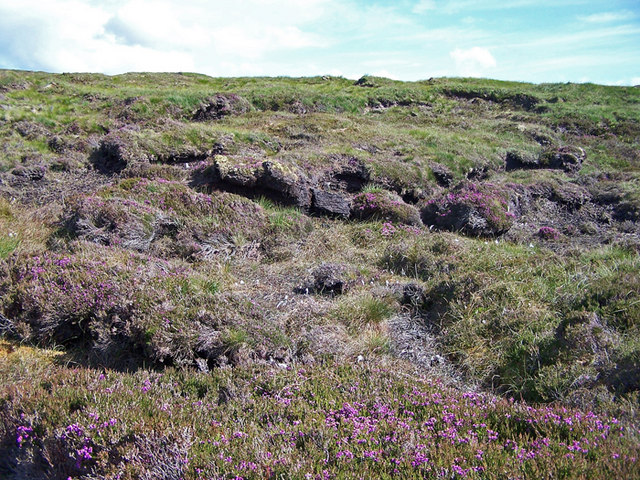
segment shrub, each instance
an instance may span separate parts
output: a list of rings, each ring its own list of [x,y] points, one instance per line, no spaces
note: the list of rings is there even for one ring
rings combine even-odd
[[[538,230],[537,235],[541,238],[547,240],[556,240],[560,238],[560,232],[558,232],[555,228],[547,226],[543,226]]]
[[[509,230],[513,222],[514,214],[509,211],[509,193],[502,187],[488,183],[480,184],[468,183],[459,185],[456,189],[437,196],[426,201],[421,211],[422,220],[426,224],[453,231],[459,231],[476,236],[494,236],[502,234]]]
[[[398,196],[387,191],[381,190],[369,190],[356,195],[353,201],[352,208],[352,213],[356,218],[365,219],[374,219],[378,220],[402,223],[412,225],[421,225],[419,213],[416,208],[403,202]]]
[[[10,266],[10,274],[0,287],[6,293],[0,306],[22,338],[43,345],[60,344],[68,346],[85,346],[95,361],[116,365],[134,363],[145,358],[159,364],[193,365],[199,355],[213,362],[224,349],[216,331],[223,331],[246,314],[243,304],[228,294],[218,292],[219,284],[212,279],[182,265],[106,247],[93,248],[70,254],[46,254],[14,260]]]

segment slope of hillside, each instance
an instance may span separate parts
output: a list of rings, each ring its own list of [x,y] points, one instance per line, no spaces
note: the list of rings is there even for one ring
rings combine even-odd
[[[638,477],[638,409],[640,376],[640,89],[584,84],[529,84],[470,79],[439,79],[410,83],[366,76],[355,82],[341,78],[213,78],[192,74],[130,74],[115,76],[0,71],[0,436],[0,472],[8,478],[459,478],[567,478]]]

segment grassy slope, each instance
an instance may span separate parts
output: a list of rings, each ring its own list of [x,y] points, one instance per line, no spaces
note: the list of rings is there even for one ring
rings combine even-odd
[[[6,462],[0,467],[17,475],[46,470],[51,478],[109,476],[124,468],[127,477],[159,474],[144,462],[188,478],[274,477],[432,476],[600,478],[605,475],[636,476],[640,293],[638,249],[640,90],[592,85],[538,85],[466,79],[437,79],[409,84],[369,76],[358,83],[334,77],[215,79],[195,74],[60,75],[5,71],[0,73],[0,169],[2,176],[0,207],[0,310],[13,324],[7,335],[45,346],[60,345],[61,357],[3,342],[0,401]],[[435,182],[434,162],[449,168],[455,186],[472,170],[486,172],[478,182],[500,189],[513,184],[554,192],[539,215],[519,222],[505,238],[476,238],[398,223],[383,214],[359,221],[309,217],[297,209],[217,191],[194,192],[188,185],[196,169],[220,149],[240,168],[265,159],[319,177],[355,158],[371,172],[370,194],[382,196],[388,190],[429,200],[449,192]],[[533,155],[568,144],[584,148],[587,157],[577,174],[554,170],[503,170],[505,154],[513,150]],[[337,297],[293,293],[323,261],[335,265],[348,290]],[[193,121],[194,111],[215,94],[239,95],[229,114],[218,120]],[[100,149],[106,138],[117,138],[128,163],[118,174],[100,172]],[[553,406],[530,409],[489,396],[463,395],[470,388]],[[597,437],[598,428],[616,432],[612,414],[626,418],[626,434]],[[595,199],[577,207],[560,199],[576,191]],[[89,218],[100,228],[80,236],[76,221]],[[542,238],[534,233],[541,225],[558,228],[558,238]],[[356,424],[374,424],[366,441],[359,444]],[[467,419],[446,434],[451,410]],[[402,290],[411,283],[421,292],[408,304]],[[425,435],[424,422],[433,416],[439,436]],[[434,377],[457,387],[429,385]]]

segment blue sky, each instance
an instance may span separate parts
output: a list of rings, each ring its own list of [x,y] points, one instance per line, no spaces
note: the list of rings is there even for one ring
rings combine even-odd
[[[640,84],[640,0],[383,0],[377,1],[337,0],[0,0],[0,68],[39,70],[54,72],[79,71],[113,74],[131,71],[191,71],[217,76],[305,76],[329,74],[355,78],[368,73],[407,81],[444,76],[473,76],[533,82],[587,82],[627,85]]]

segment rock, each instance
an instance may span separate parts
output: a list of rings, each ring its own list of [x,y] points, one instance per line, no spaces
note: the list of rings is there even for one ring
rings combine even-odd
[[[531,169],[540,168],[539,158],[527,152],[510,151],[506,153],[505,162],[505,167],[507,171],[518,169]]]
[[[436,180],[439,185],[445,187],[449,187],[453,180],[453,174],[449,168],[444,165],[437,163],[433,163],[430,167],[434,175]]]
[[[218,183],[225,189],[229,189],[223,187],[232,187],[253,188],[257,185],[259,176],[263,173],[261,172],[262,163],[258,162],[254,165],[249,165],[235,164],[232,160],[225,156],[221,155],[216,155],[214,161],[212,182]]]
[[[370,182],[370,172],[366,165],[359,159],[352,157],[348,159],[347,163],[330,172],[324,182],[330,184],[333,189],[345,190],[350,193],[360,192],[366,184]]]
[[[310,278],[301,286],[294,289],[294,293],[305,294],[321,294],[333,296],[341,294],[346,290],[346,282],[344,278],[345,267],[341,265],[329,263],[322,263],[321,265],[312,270]]]
[[[351,204],[350,199],[339,193],[327,192],[314,188],[310,190],[312,191],[311,211],[312,213],[320,215],[349,217],[351,209]]]
[[[573,172],[579,170],[586,157],[586,153],[582,148],[573,146],[566,146],[548,150],[541,155],[539,163],[541,168],[562,169],[568,172]]]
[[[263,196],[277,203],[296,206],[309,211],[312,202],[311,181],[299,171],[295,170],[276,161],[259,161],[247,164],[246,161],[235,161],[223,155],[215,155],[214,164],[197,173],[192,183],[199,185],[206,185],[253,198]]]
[[[250,103],[245,99],[238,95],[234,94],[216,94],[215,96],[207,99],[203,102],[193,114],[192,118],[196,121],[218,120],[228,115],[239,115],[250,111],[251,107]]]
[[[258,185],[266,189],[277,193],[275,200],[285,204],[288,203],[307,210],[311,207],[311,192],[310,183],[307,178],[302,175],[301,172],[297,172],[276,162],[267,161],[263,163],[263,173],[258,180]]]

